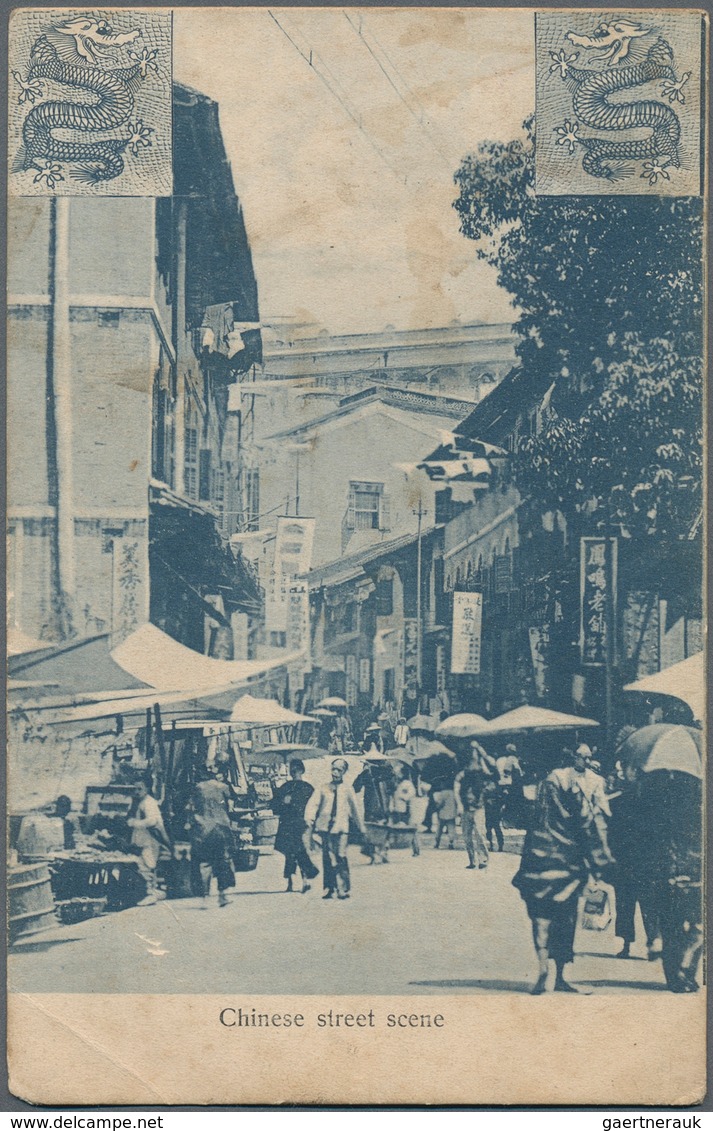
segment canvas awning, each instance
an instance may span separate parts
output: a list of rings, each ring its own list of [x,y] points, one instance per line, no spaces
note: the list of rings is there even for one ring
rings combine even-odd
[[[681,700],[689,706],[697,719],[703,720],[705,711],[705,676],[704,653],[700,652],[661,671],[624,686],[623,691],[670,696]]]
[[[23,655],[35,652],[51,650],[57,646],[52,642],[39,640],[31,637],[15,627],[9,626],[7,630],[7,652],[9,656]]]
[[[144,624],[111,652],[112,659],[123,669],[134,677],[160,691],[168,691],[206,689],[212,692],[226,690],[232,684],[242,684],[269,671],[299,660],[302,652],[286,653],[278,658],[258,660],[231,661],[215,659],[196,652],[175,640],[152,624]]]
[[[316,721],[308,716],[297,713],[286,708],[273,699],[256,698],[247,693],[237,701],[231,712],[230,720],[234,722],[241,722],[258,726],[291,725],[303,721]]]

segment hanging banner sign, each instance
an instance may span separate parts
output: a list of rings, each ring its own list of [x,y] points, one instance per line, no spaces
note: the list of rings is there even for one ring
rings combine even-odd
[[[290,652],[300,651],[305,655],[301,663],[304,670],[311,670],[310,641],[310,620],[309,589],[306,581],[291,581],[288,594],[287,613],[287,647]]]
[[[311,566],[315,524],[315,518],[278,517],[272,573],[266,596],[266,630],[273,632],[287,632],[289,593],[294,578],[306,572]]]
[[[614,624],[616,613],[617,539],[610,539],[610,566],[607,570],[606,538],[584,536],[581,540],[580,563],[580,646],[581,662],[583,666],[604,666],[606,662],[608,622],[607,604],[608,600],[608,585],[611,584],[611,615]]]
[[[453,599],[451,674],[479,674],[481,657],[482,601],[482,594],[470,592],[454,592]]]
[[[544,697],[547,689],[548,654],[550,639],[550,632],[549,625],[529,627],[529,639],[535,687],[538,697]]]

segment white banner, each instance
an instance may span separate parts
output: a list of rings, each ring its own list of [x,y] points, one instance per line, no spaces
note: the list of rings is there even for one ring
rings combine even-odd
[[[452,646],[451,655],[451,673],[456,674],[479,674],[480,668],[482,613],[482,593],[454,592],[453,598]]]
[[[279,517],[277,521],[277,528],[273,564],[273,582],[268,589],[266,604],[266,627],[268,631],[279,632],[288,632],[288,597],[294,577],[306,572],[311,566],[315,524],[315,518]]]

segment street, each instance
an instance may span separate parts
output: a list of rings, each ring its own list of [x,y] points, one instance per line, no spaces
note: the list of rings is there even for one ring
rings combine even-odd
[[[420,994],[527,993],[535,976],[535,959],[525,907],[511,883],[520,857],[513,853],[493,854],[487,871],[467,871],[465,851],[432,850],[430,836],[419,859],[406,850],[392,851],[389,864],[373,866],[351,846],[352,899],[322,901],[320,876],[309,893],[285,893],[279,854],[262,855],[257,871],[237,875],[237,891],[223,910],[213,895],[206,910],[197,899],[162,902],[55,929],[18,946],[10,957],[10,989],[15,992],[64,993]],[[612,932],[578,931],[570,980],[595,993],[632,993],[665,990],[660,963],[648,963],[640,921],[632,960],[615,959],[620,943]]]

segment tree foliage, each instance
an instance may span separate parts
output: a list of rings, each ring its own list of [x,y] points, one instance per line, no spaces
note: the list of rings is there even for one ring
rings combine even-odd
[[[702,208],[700,199],[641,196],[542,197],[534,192],[534,121],[525,122],[525,138],[503,143],[485,142],[463,162],[455,177],[460,193],[455,205],[464,235],[475,241],[475,255],[497,269],[499,281],[518,308],[519,357],[533,384],[533,395],[553,383],[556,415],[542,434],[522,446],[519,474],[528,487],[558,502],[565,511],[607,501],[618,520],[637,533],[680,534],[700,503],[702,386]]]

